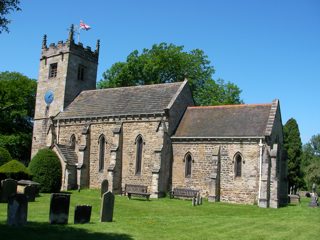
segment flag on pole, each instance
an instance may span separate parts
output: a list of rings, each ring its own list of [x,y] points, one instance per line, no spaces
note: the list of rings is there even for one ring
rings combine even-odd
[[[91,29],[91,27],[83,22],[84,21],[80,20],[80,28],[87,31],[87,30]]]

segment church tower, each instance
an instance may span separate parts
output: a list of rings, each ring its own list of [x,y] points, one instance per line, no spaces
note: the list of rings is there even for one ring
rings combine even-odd
[[[98,39],[95,51],[92,51],[90,47],[84,48],[80,41],[77,45],[74,41],[74,27],[71,25],[68,38],[66,42],[60,41],[56,44],[52,43],[47,48],[47,37],[44,35],[41,54],[38,80],[37,85],[37,90],[34,123],[32,147],[32,157],[36,154],[38,150],[51,144],[47,142],[47,135],[50,125],[50,119],[56,116],[59,112],[64,110],[82,90],[91,90],[96,88],[96,80],[98,63],[99,49],[100,44]]]

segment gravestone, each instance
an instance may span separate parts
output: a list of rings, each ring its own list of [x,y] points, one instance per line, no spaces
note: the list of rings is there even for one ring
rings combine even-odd
[[[24,194],[26,195],[28,202],[33,202],[35,201],[36,193],[36,187],[31,185],[30,186],[26,186],[24,189]]]
[[[300,196],[298,195],[291,194],[293,195],[288,195],[290,205],[291,204],[296,205],[300,204]]]
[[[110,192],[105,192],[102,197],[101,210],[100,214],[101,222],[112,222],[113,217],[114,201],[114,195]]]
[[[8,200],[7,215],[7,224],[10,226],[22,226],[26,224],[27,222],[28,206],[28,202],[27,197],[23,194],[17,194],[13,196],[10,196]]]
[[[17,181],[16,181],[12,179],[6,179],[1,181],[1,189],[0,198],[0,202],[8,202],[8,198],[16,194],[17,190]]]
[[[70,202],[70,195],[68,194],[54,193],[52,195],[51,193],[50,211],[49,220],[50,224],[67,224],[68,222],[68,218]]]
[[[311,200],[309,204],[309,207],[318,207],[318,197],[317,193],[312,193],[311,196]]]
[[[104,193],[108,192],[108,180],[106,179],[102,181],[101,186],[101,197],[102,197]]]
[[[86,205],[77,205],[75,209],[74,220],[74,224],[81,224],[88,223],[90,222],[92,206]]]

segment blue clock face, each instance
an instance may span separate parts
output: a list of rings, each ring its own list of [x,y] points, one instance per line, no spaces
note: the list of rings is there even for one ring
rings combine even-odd
[[[53,91],[49,90],[45,93],[44,99],[45,101],[48,105],[51,104],[54,99],[54,95]]]

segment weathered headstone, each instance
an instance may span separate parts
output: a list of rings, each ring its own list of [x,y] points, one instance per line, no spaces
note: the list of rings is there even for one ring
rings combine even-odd
[[[8,202],[8,198],[16,194],[17,190],[17,181],[16,181],[12,179],[6,179],[1,181],[1,189],[0,198],[0,202]]]
[[[102,197],[101,210],[100,214],[101,222],[112,222],[113,218],[114,201],[115,197],[114,196],[111,192],[105,192]]]
[[[49,220],[50,224],[67,224],[68,222],[68,218],[70,202],[70,195],[68,194],[55,193],[51,194],[50,211],[50,213]]]
[[[79,205],[75,207],[74,222],[74,224],[81,224],[88,223],[90,222],[92,206],[86,205]]]
[[[300,202],[300,197],[301,196],[297,195],[291,194],[293,195],[288,195],[289,199],[289,203],[294,205],[298,205]]]
[[[27,222],[28,206],[28,202],[27,197],[23,194],[17,194],[13,196],[10,196],[8,200],[7,215],[7,224],[11,226],[22,226],[26,224]]]
[[[24,194],[26,195],[28,202],[33,202],[35,201],[36,193],[36,187],[32,185],[28,186],[27,185],[24,189]]]
[[[318,197],[316,193],[312,193],[311,196],[311,202],[309,203],[309,207],[318,207]]]
[[[101,197],[102,197],[104,193],[108,192],[108,180],[106,179],[104,179],[101,184]]]

